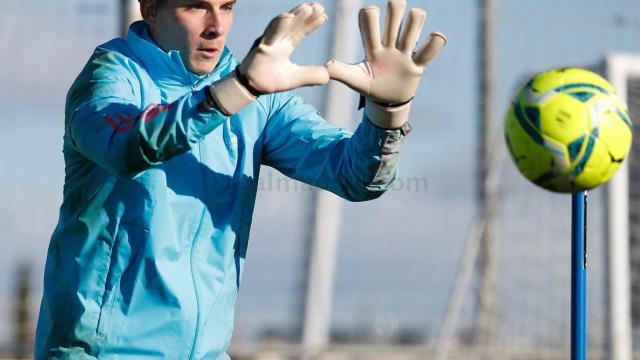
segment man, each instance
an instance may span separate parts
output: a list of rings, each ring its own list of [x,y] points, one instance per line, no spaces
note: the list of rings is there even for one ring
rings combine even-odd
[[[378,8],[366,6],[359,15],[367,59],[353,66],[334,61],[325,66],[299,67],[288,60],[299,41],[327,20],[320,4],[304,4],[275,18],[242,62],[236,61],[224,43],[233,21],[234,0],[141,0],[142,22],[132,23],[126,40],[116,39],[98,47],[71,88],[67,98],[63,152],[66,166],[64,197],[59,220],[50,243],[45,272],[45,285],[36,338],[36,358],[76,359],[149,358],[180,359],[229,359],[225,352],[231,340],[234,305],[243,267],[261,163],[273,167],[290,177],[326,189],[354,202],[380,197],[395,177],[401,140],[407,132],[406,120],[411,101],[425,66],[444,44],[444,36],[434,33],[422,48],[413,52],[426,12],[413,8],[402,36],[398,36],[406,1],[390,0],[384,38],[380,37]],[[300,86],[325,84],[330,77],[343,82],[365,96],[365,117],[353,134],[325,122],[314,108],[286,91]]]

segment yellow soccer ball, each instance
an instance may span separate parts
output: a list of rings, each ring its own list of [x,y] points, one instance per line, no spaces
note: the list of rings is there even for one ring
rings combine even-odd
[[[537,74],[521,88],[508,110],[505,123],[505,137],[507,146],[513,160],[521,173],[534,184],[555,192],[574,192],[591,189],[609,180],[615,173],[629,152],[632,141],[632,123],[625,104],[610,84],[597,74],[578,68],[559,68]]]

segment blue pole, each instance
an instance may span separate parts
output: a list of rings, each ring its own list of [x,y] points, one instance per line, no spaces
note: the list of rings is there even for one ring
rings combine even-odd
[[[571,360],[585,360],[586,356],[586,267],[587,263],[586,242],[586,192],[583,191],[572,194],[572,290],[571,319],[572,323],[571,332]]]

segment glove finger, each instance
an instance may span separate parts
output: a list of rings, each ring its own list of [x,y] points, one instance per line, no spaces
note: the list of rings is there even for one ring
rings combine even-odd
[[[289,12],[283,13],[273,19],[268,26],[263,37],[263,43],[267,45],[272,45],[279,40],[289,37],[297,32],[306,18],[312,14],[313,10],[310,5],[305,3],[306,4],[301,4],[290,10]]]
[[[322,85],[326,84],[329,80],[329,75],[327,69],[323,66],[305,66],[301,67],[297,67],[297,68],[292,77],[292,88],[297,88],[303,86],[318,85]]]
[[[361,9],[359,13],[359,26],[365,52],[366,59],[372,59],[373,55],[373,50],[381,47],[382,46],[380,38],[380,10],[375,6],[368,6]]]
[[[296,46],[307,36],[328,20],[328,18],[325,13],[322,5],[318,3],[314,3],[306,5],[309,10],[310,8],[310,12],[301,13],[296,15],[295,25],[291,29],[291,36],[294,47]]]
[[[385,23],[385,33],[383,43],[383,47],[395,47],[401,25],[404,12],[406,8],[406,0],[389,0],[387,4],[387,11]]]
[[[417,52],[414,56],[414,62],[420,66],[426,66],[431,60],[437,56],[437,55],[447,42],[447,38],[443,33],[439,32],[435,32],[430,34],[429,38],[423,46]]]
[[[368,95],[370,91],[370,87],[371,79],[370,72],[367,72],[365,63],[355,64],[349,64],[336,60],[332,60],[325,65],[325,66],[331,79],[338,81],[348,86],[363,95]]]
[[[283,13],[272,19],[266,29],[262,38],[262,43],[268,45],[272,45],[278,40],[286,36],[292,23],[294,19],[294,15],[290,13]]]
[[[294,14],[294,16],[298,17],[299,16],[305,18],[311,15],[313,11],[313,7],[314,3],[303,3],[298,5],[288,12]]]
[[[319,3],[311,3],[310,6],[312,11],[302,24],[302,32],[306,35],[310,33],[323,23],[328,20],[324,7]]]
[[[399,42],[398,49],[405,54],[410,55],[414,48],[422,30],[425,21],[426,13],[423,9],[415,8],[410,11],[404,33]]]
[[[304,25],[308,18],[312,15],[314,10],[310,3],[304,3],[297,6],[289,12],[294,15],[294,20],[289,30],[290,35],[298,33]]]

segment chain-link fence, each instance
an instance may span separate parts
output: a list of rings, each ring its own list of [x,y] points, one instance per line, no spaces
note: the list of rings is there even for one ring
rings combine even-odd
[[[430,359],[436,350],[451,293],[478,209],[476,198],[477,134],[479,117],[478,0],[443,1],[409,0],[409,6],[425,7],[430,13],[425,32],[441,29],[450,40],[442,54],[430,65],[413,107],[411,120],[414,129],[404,144],[399,185],[374,202],[344,205],[331,332],[332,345],[323,359]],[[0,202],[0,238],[0,353],[15,354],[16,273],[24,259],[33,265],[29,307],[19,318],[29,317],[29,323],[34,325],[40,298],[44,258],[61,199],[64,166],[61,155],[64,99],[68,88],[95,46],[118,35],[118,0],[3,0],[0,4],[0,43],[4,49],[0,64]],[[476,273],[471,274],[450,341],[448,359],[568,359],[570,336],[570,197],[547,193],[528,184],[505,156],[501,172],[498,261],[492,336],[482,347],[475,343],[474,324],[477,301]],[[309,191],[266,168],[262,175],[243,284],[240,291],[232,352],[239,359],[299,358],[300,320],[304,288],[302,276],[310,221]],[[503,147],[501,132],[502,112],[523,76],[551,67],[567,65],[589,67],[602,61],[609,52],[640,52],[640,3],[634,0],[544,0],[533,2],[502,0],[495,13],[498,87],[495,113],[496,147]],[[602,189],[589,192],[588,275],[589,359],[605,359],[607,345],[603,216],[606,211]],[[294,6],[297,0],[241,0],[236,7],[236,23],[228,41],[237,57],[242,57],[271,17]],[[640,156],[631,157],[631,256],[634,326],[640,325]],[[295,51],[294,60],[303,64],[324,63],[328,57],[331,21]],[[629,105],[633,121],[640,119],[640,78],[629,79]],[[323,88],[303,89],[300,94],[321,110],[323,102]],[[332,18],[335,1],[322,1]],[[640,152],[640,134],[635,134],[634,153]],[[640,331],[634,331],[635,344],[640,344]],[[364,1],[384,7],[384,0]]]
[[[640,352],[640,127],[635,123],[632,151],[629,160],[629,172],[630,182],[629,186],[630,248],[631,284],[631,304],[633,335],[633,341],[635,350]],[[628,78],[627,85],[627,100],[631,118],[636,120],[640,118],[640,73]],[[640,359],[640,354],[634,357]]]

